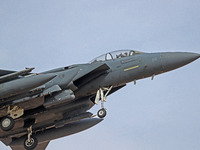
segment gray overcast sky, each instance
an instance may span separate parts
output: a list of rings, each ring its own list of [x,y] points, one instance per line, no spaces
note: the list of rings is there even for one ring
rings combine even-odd
[[[75,0],[9,0],[0,0],[0,69],[22,70],[26,67],[36,67],[36,72],[42,71],[72,64],[88,62],[95,57],[104,53],[118,49],[125,49],[129,48],[147,52],[184,51],[200,53],[200,0]],[[119,150],[200,150],[200,90],[200,59],[195,62],[178,70],[155,77],[154,81],[147,79],[139,81],[135,87],[132,83],[123,89],[109,97],[106,106],[108,110],[108,115],[103,122],[92,128],[83,132],[57,140],[52,141],[47,148],[47,150],[63,149],[74,150],[84,149],[91,150],[100,150],[104,149]],[[9,148],[0,143],[0,150],[9,150]],[[99,107],[92,108],[92,112],[96,113]]]

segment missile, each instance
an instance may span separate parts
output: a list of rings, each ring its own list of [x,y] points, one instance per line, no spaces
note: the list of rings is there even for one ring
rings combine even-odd
[[[8,74],[0,77],[0,83],[6,82],[17,78],[17,77],[21,75],[21,76],[26,74],[30,72],[36,68],[27,68],[24,70],[20,71]]]
[[[35,88],[44,84],[53,79],[56,75],[52,74],[42,74],[40,75],[35,75],[24,77],[23,77],[19,79],[14,80],[0,84],[0,99],[2,99],[17,95]]]
[[[104,119],[96,118],[91,118],[89,119],[85,119],[69,124],[65,125],[64,127],[58,128],[51,128],[44,131],[39,132],[32,135],[35,136],[37,139],[39,144],[43,142],[57,139],[63,137],[71,135],[82,131],[88,129],[101,122]],[[9,144],[12,147],[19,147],[17,148],[23,147],[23,143],[26,137],[28,136],[24,136],[14,140]]]

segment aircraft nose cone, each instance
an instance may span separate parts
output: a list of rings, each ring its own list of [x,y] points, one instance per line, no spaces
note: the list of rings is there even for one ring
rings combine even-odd
[[[200,58],[200,54],[195,53],[179,52],[171,52],[167,53],[161,53],[161,57],[163,70],[164,72],[179,68],[192,62],[199,58]]]

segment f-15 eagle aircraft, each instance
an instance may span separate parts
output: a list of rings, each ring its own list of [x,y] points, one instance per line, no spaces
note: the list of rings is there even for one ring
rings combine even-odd
[[[0,70],[0,139],[5,145],[9,146],[14,150],[45,150],[49,142],[52,140],[66,136],[85,130],[101,122],[106,115],[106,110],[103,103],[107,101],[107,96],[115,92],[124,87],[127,83],[132,82],[136,83],[137,80],[149,77],[153,79],[155,75],[167,72],[183,66],[199,58],[200,54],[193,53],[179,52],[151,53],[145,53],[133,50],[122,50],[120,51],[115,51],[101,56],[86,64],[78,64],[39,73],[31,73],[34,68],[27,68],[21,71],[16,71]],[[97,116],[88,111],[90,108],[99,103],[101,103],[101,109],[97,112]]]

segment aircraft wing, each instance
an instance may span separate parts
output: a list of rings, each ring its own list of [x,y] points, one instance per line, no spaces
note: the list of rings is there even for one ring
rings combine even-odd
[[[33,150],[45,150],[48,145],[50,141],[46,141],[48,142],[39,143],[38,146]],[[11,149],[14,150],[26,150],[23,145],[19,146],[12,146]]]

